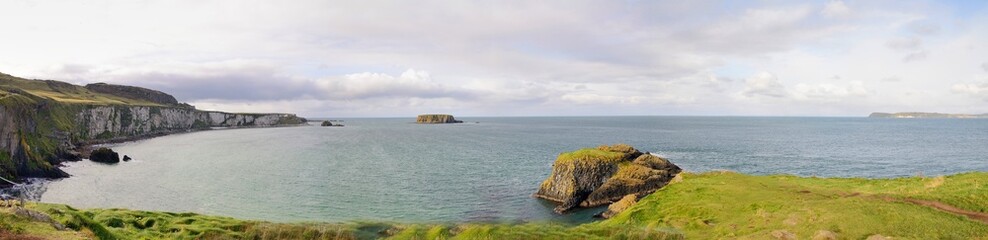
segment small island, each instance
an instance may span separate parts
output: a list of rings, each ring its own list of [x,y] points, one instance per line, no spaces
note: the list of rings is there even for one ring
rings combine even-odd
[[[919,112],[906,112],[892,113],[874,112],[869,115],[869,118],[988,118],[988,114],[953,114],[941,113]]]
[[[610,205],[609,211],[599,215],[606,218],[611,216],[633,204],[639,199],[661,188],[670,182],[681,170],[678,166],[664,159],[647,152],[643,153],[627,144],[618,144],[610,146],[606,145],[560,154],[554,163],[552,173],[541,185],[535,197],[560,203],[554,210],[559,214],[577,207],[592,207]]]
[[[462,121],[456,120],[452,115],[446,114],[423,114],[417,116],[416,123],[423,124],[435,124],[456,123],[462,123]]]

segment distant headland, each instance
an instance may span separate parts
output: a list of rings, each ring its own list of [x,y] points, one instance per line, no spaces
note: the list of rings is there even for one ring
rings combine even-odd
[[[988,118],[988,114],[954,114],[940,113],[918,112],[908,112],[890,113],[874,112],[869,115],[869,118]]]

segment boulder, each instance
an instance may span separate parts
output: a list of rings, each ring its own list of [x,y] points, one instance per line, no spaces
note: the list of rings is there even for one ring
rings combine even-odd
[[[599,217],[606,218],[610,218],[624,211],[632,206],[637,203],[637,196],[633,194],[629,194],[620,199],[620,200],[609,205],[606,211],[598,215]]]
[[[452,123],[462,123],[462,121],[456,120],[452,115],[444,114],[423,114],[417,116],[416,123],[425,124],[431,124]]]
[[[332,122],[328,121],[323,121],[321,124],[321,126],[325,126],[323,127],[330,126],[334,126],[334,124]]]
[[[108,148],[102,147],[92,151],[89,158],[91,161],[105,163],[116,163],[120,162],[120,158],[118,153]]]
[[[643,153],[628,145],[622,144],[609,146],[605,145],[595,148],[591,148],[560,154],[553,165],[552,173],[542,184],[534,196],[540,198],[556,202],[561,204],[554,209],[559,214],[576,207],[593,207],[606,205],[622,199],[627,195],[634,195],[639,198],[649,194],[664,186],[682,170],[667,160],[649,153]]]
[[[126,155],[124,155],[122,159],[122,161],[126,161],[124,162],[132,160],[132,158]]]

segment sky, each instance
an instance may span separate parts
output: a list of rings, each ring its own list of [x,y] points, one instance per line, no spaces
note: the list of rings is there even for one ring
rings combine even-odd
[[[425,113],[449,113],[459,116],[734,115],[749,116],[865,116],[872,112],[920,111],[958,113],[988,113],[988,9],[983,1],[646,1],[634,0],[612,1],[244,1],[185,0],[171,1],[67,1],[0,0],[0,72],[27,78],[59,80],[77,84],[101,82],[139,86],[164,91],[201,109],[241,112],[287,112],[309,117],[405,117]]]

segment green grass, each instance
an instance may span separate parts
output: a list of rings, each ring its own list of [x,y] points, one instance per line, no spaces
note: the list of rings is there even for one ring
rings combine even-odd
[[[988,178],[988,173],[968,173],[941,178],[855,179],[804,178],[792,176],[755,176],[726,172],[712,172],[700,174],[682,173],[683,181],[670,185],[640,200],[638,204],[609,220],[591,224],[598,226],[615,226],[628,225],[673,227],[684,232],[687,238],[705,239],[726,238],[743,238],[762,239],[771,238],[771,232],[779,230],[791,232],[800,238],[808,239],[821,230],[833,231],[843,238],[862,239],[875,234],[910,239],[984,239],[988,234],[988,225],[957,215],[902,201],[906,197],[941,201],[966,210],[983,212],[988,200],[988,189],[984,186]]]
[[[23,95],[31,95],[64,103],[76,104],[99,105],[129,105],[152,106],[162,106],[162,105],[144,100],[132,99],[106,94],[91,91],[81,86],[50,80],[32,80],[20,78],[5,74],[0,73],[0,89],[7,91],[16,91]]]
[[[939,201],[966,210],[984,213],[988,198],[988,173],[970,173],[941,177],[916,177],[889,179],[827,178],[800,177],[784,175],[756,176],[727,172],[682,173],[679,180],[642,199],[635,205],[611,219],[579,225],[548,223],[497,224],[493,223],[431,224],[397,223],[272,223],[186,213],[174,213],[109,209],[75,209],[64,205],[46,204],[29,204],[29,208],[43,212],[76,231],[57,232],[43,224],[12,216],[0,210],[0,220],[23,234],[34,236],[86,236],[104,239],[433,239],[717,239],[729,238],[752,239],[772,239],[772,231],[786,231],[802,239],[809,239],[822,230],[833,232],[841,239],[863,239],[876,234],[903,239],[988,239],[988,224],[972,220],[966,217],[903,201],[908,198]]]
[[[564,164],[572,162],[579,163],[613,163],[625,160],[625,153],[620,152],[604,151],[605,150],[587,148],[561,154],[557,157],[556,164]]]

